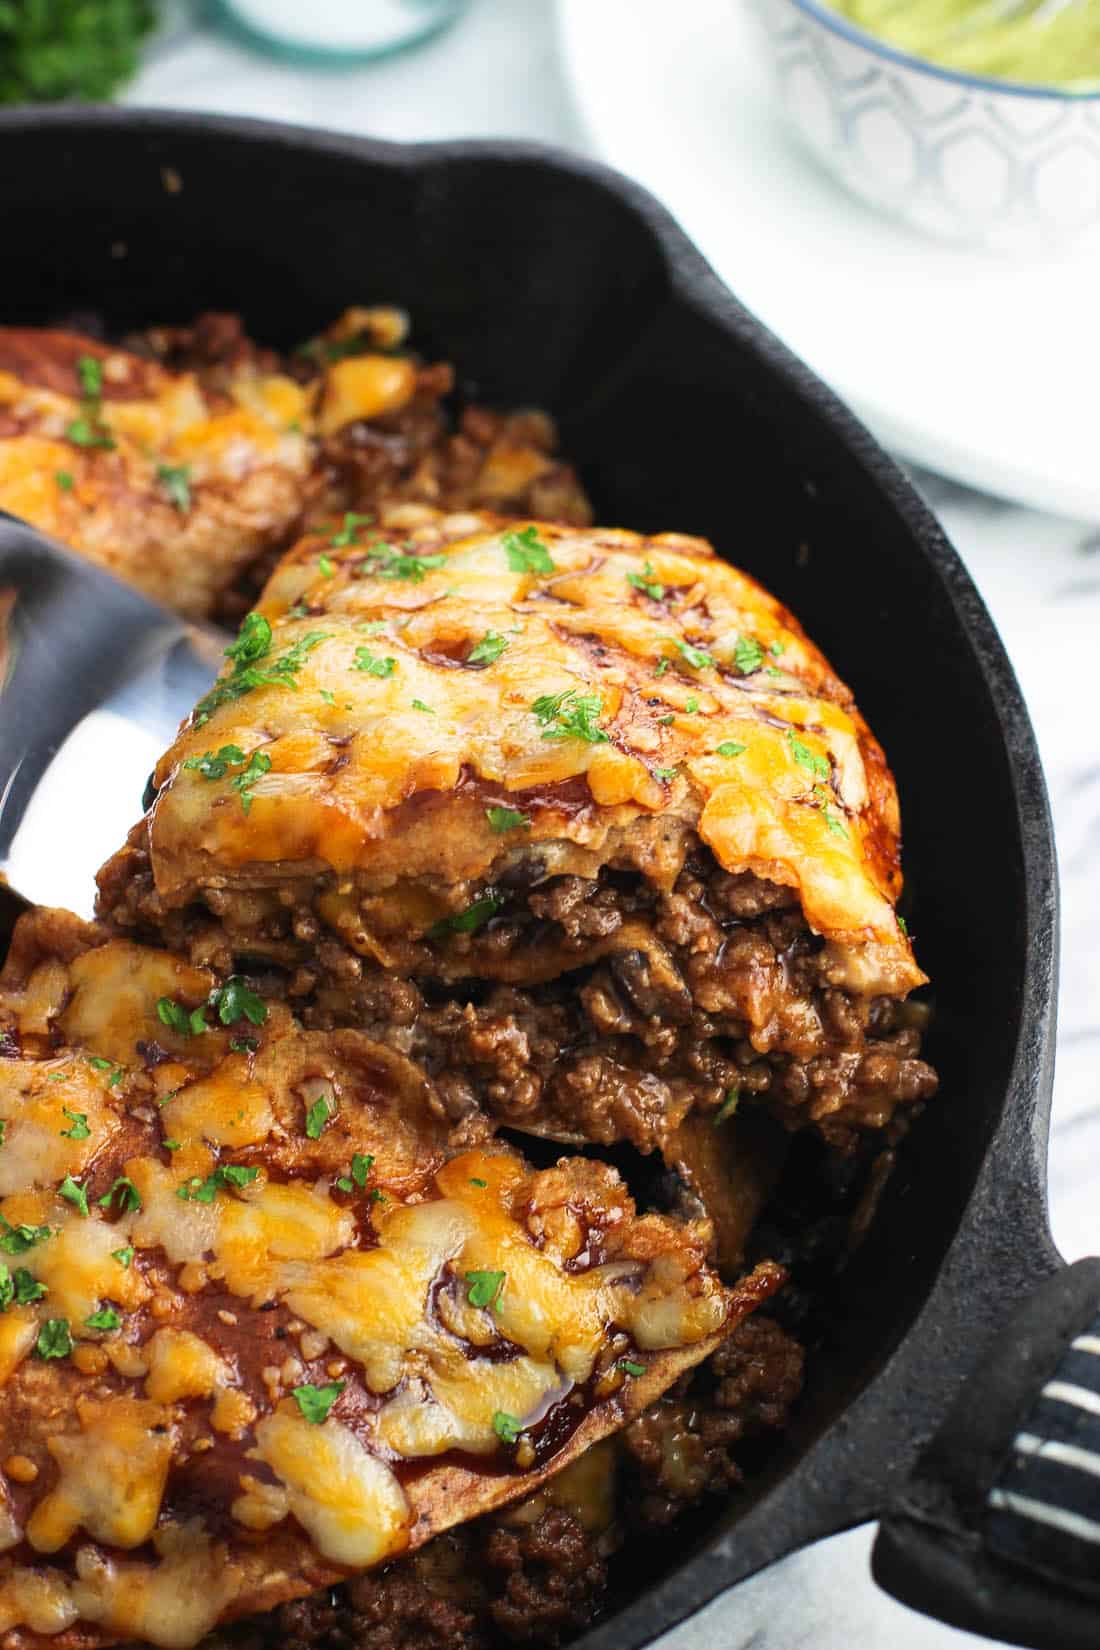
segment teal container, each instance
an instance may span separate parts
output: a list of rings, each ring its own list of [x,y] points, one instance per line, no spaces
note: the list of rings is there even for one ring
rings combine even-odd
[[[244,42],[288,60],[328,67],[350,66],[398,51],[426,40],[455,21],[465,8],[468,0],[304,0],[225,0],[213,0],[212,15]]]

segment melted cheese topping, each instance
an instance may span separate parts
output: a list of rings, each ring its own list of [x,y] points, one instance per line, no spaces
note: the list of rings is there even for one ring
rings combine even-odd
[[[57,1486],[37,1504],[27,1524],[26,1537],[36,1552],[55,1553],[80,1529],[108,1545],[131,1550],[149,1539],[155,1527],[176,1442],[164,1406],[120,1396],[107,1402],[77,1401],[80,1434],[50,1437],[46,1445],[61,1470]]]
[[[290,660],[296,691],[278,677],[195,718],[157,768],[161,792],[148,822],[156,889],[168,906],[184,904],[207,884],[264,886],[266,868],[330,869],[377,893],[414,880],[488,878],[516,852],[566,842],[596,865],[657,815],[692,825],[724,866],[796,887],[810,925],[842,948],[873,947],[879,988],[904,991],[923,980],[892,909],[900,888],[897,797],[881,751],[842,685],[784,607],[699,540],[535,524],[525,541],[488,519],[442,518],[392,545],[368,531],[352,546],[307,538],[283,561],[259,606],[275,627],[261,670]],[[271,765],[252,787],[248,813],[186,761],[225,744],[263,753]],[[528,816],[522,835],[493,831],[483,802],[462,800],[470,776],[484,793]],[[537,544],[553,570],[523,571],[524,542]],[[586,805],[558,804],[555,790],[580,780]],[[467,662],[488,636],[489,661]],[[418,927],[428,927],[436,915],[427,901]],[[433,808],[421,817],[414,803],[430,795]],[[410,912],[402,907],[393,926],[408,929]]]

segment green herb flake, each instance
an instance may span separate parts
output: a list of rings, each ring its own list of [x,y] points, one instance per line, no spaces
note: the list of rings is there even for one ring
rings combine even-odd
[[[212,781],[224,778],[230,766],[242,766],[246,759],[243,751],[236,745],[228,744],[215,751],[207,751],[200,757],[187,758],[183,764],[185,770],[197,771],[205,780]]]
[[[82,354],[77,360],[76,367],[83,397],[94,401],[101,399],[103,384],[103,369],[101,361],[95,357]]]
[[[63,1199],[71,1203],[83,1218],[87,1218],[89,1214],[88,1198],[86,1189],[77,1183],[71,1175],[67,1175],[58,1187],[58,1195]]]
[[[91,1132],[88,1126],[86,1114],[73,1111],[63,1106],[64,1115],[69,1119],[73,1127],[59,1131],[62,1137],[77,1141],[89,1138]]]
[[[329,690],[322,688],[318,690],[322,701],[331,707],[335,704],[335,695]]]
[[[231,788],[237,792],[241,799],[242,809],[246,815],[249,811],[253,800],[251,791],[260,778],[271,770],[272,764],[270,756],[261,751],[254,751],[245,770],[231,781]]]
[[[747,748],[746,744],[733,740],[727,740],[717,746],[717,754],[726,758],[733,758],[745,752]]]
[[[830,766],[828,761],[812,749],[794,733],[793,729],[788,729],[786,736],[788,745],[795,762],[818,780],[828,780],[830,776]]]
[[[477,1177],[470,1177],[470,1184],[483,1189],[487,1187],[488,1182],[481,1178]]]
[[[292,1389],[291,1395],[295,1400],[304,1419],[311,1424],[318,1425],[324,1422],[333,1406],[345,1388],[346,1383],[342,1381],[335,1381],[322,1386],[305,1384]]]
[[[504,1287],[506,1275],[505,1271],[479,1270],[465,1272],[465,1280],[468,1286],[467,1297],[470,1304],[476,1308],[499,1311],[499,1301]]]
[[[690,696],[686,703],[684,713],[690,715],[697,714],[699,710],[699,704],[698,699],[694,696]]]
[[[121,1322],[118,1312],[110,1306],[101,1308],[84,1320],[85,1327],[95,1330],[107,1332],[117,1330]]]
[[[909,939],[909,929],[905,918],[901,914],[896,914],[896,919],[898,927],[901,933],[905,938]]]
[[[47,1287],[34,1278],[26,1268],[17,1268],[13,1277],[6,1266],[0,1263],[0,1313],[5,1312],[13,1301],[19,1305],[32,1304],[48,1294]]]
[[[465,663],[469,665],[488,664],[495,662],[509,645],[508,638],[490,629],[467,656]]]
[[[396,669],[396,661],[391,656],[379,657],[361,645],[356,651],[353,668],[376,678],[383,679],[390,677]]]
[[[433,708],[419,699],[415,698],[411,702],[411,708],[420,712],[430,714],[436,714]]]
[[[162,1145],[165,1150],[173,1152],[182,1148],[182,1141],[172,1138],[166,1138],[162,1140]]]
[[[531,710],[545,730],[542,735],[543,740],[562,740],[568,738],[576,738],[592,744],[610,743],[609,735],[597,725],[602,709],[602,700],[599,695],[578,693],[574,688],[552,695],[543,695],[534,701]]]
[[[740,1095],[739,1088],[734,1087],[726,1091],[725,1098],[712,1119],[712,1126],[717,1128],[727,1121],[736,1111],[739,1103]]]
[[[352,1158],[351,1173],[355,1185],[361,1189],[365,1187],[368,1178],[373,1168],[374,1158],[372,1154],[355,1153]]]
[[[54,479],[57,485],[62,491],[69,492],[73,490],[75,484],[73,475],[66,471],[57,471],[54,475]]]
[[[656,579],[655,571],[651,563],[647,560],[644,566],[642,574],[631,572],[627,573],[626,578],[629,585],[634,588],[641,591],[655,601],[661,601],[665,594],[665,586]]]
[[[494,1412],[492,1419],[493,1430],[498,1439],[506,1445],[516,1444],[523,1430],[522,1426],[517,1418],[507,1412],[499,1410]]]
[[[428,938],[438,938],[450,933],[474,933],[484,925],[504,903],[503,898],[493,893],[487,892],[484,896],[462,911],[443,919],[428,930]]]
[[[65,438],[78,447],[111,450],[115,449],[115,442],[98,421],[86,416],[81,416],[68,424],[64,432]]]
[[[190,511],[192,501],[190,485],[190,470],[187,465],[175,466],[160,464],[157,469],[157,478],[163,487],[169,500],[179,513],[185,514]]]
[[[530,828],[530,818],[520,811],[497,805],[486,808],[485,813],[491,829],[495,834],[502,834],[518,828]]]
[[[771,656],[777,658],[781,657],[786,652],[787,644],[780,641],[775,641],[769,646],[768,651]]]
[[[21,1255],[36,1245],[49,1239],[53,1234],[54,1229],[47,1225],[36,1227],[24,1224],[12,1226],[0,1215],[0,1252],[10,1255]]]
[[[734,662],[738,670],[745,676],[758,671],[764,662],[764,652],[759,642],[754,637],[738,637],[734,649]]]
[[[319,558],[318,567],[321,575],[327,579],[333,577],[335,573],[335,566],[331,558],[326,554],[322,553]]]
[[[651,770],[654,778],[663,783],[670,783],[677,775],[678,769],[674,767],[671,768],[659,767]]]
[[[126,1246],[111,1252],[113,1257],[123,1269],[129,1269],[132,1264],[135,1252],[133,1246]]]
[[[219,1189],[229,1186],[239,1189],[250,1184],[259,1177],[259,1168],[241,1165],[229,1164],[219,1166],[205,1180],[196,1176],[177,1187],[177,1195],[181,1200],[209,1204],[213,1203]]]
[[[43,1359],[67,1357],[74,1349],[68,1320],[65,1318],[47,1319],[41,1326],[35,1345],[35,1354]]]
[[[170,997],[164,996],[158,999],[156,1006],[157,1015],[161,1023],[182,1037],[187,1038],[200,1034],[207,1029],[202,1006],[194,1010],[187,1009]]]
[[[308,1137],[314,1140],[319,1139],[331,1118],[334,1108],[327,1097],[321,1096],[308,1107],[306,1115],[305,1130]]]
[[[230,1052],[237,1053],[250,1054],[255,1053],[259,1045],[258,1039],[247,1037],[231,1039],[229,1046]]]
[[[671,660],[667,657],[662,657],[657,661],[654,671],[655,676],[662,677],[666,674],[671,664]]]
[[[672,641],[685,661],[694,669],[699,670],[714,668],[715,660],[709,652],[685,641],[670,637],[668,639]]]
[[[296,692],[298,684],[296,677],[309,653],[329,637],[329,632],[310,632],[293,643],[284,654],[267,663],[272,641],[271,625],[262,615],[253,612],[246,615],[237,638],[224,653],[233,663],[232,671],[222,677],[196,707],[192,719],[193,727],[202,727],[220,705],[235,701],[262,686],[282,686]]]
[[[832,810],[831,804],[832,798],[822,785],[815,785],[812,792],[813,798],[823,818],[830,833],[846,840],[850,838],[847,830]]]
[[[333,533],[329,540],[330,546],[340,548],[349,546],[355,543],[358,532],[372,522],[373,516],[369,514],[359,514],[352,512],[347,512],[344,516],[342,528]]]
[[[503,534],[501,542],[506,554],[509,568],[512,572],[523,573],[549,574],[556,571],[555,564],[546,545],[542,542],[535,527],[530,526],[522,530],[509,530]]]
[[[138,1212],[142,1209],[142,1200],[135,1183],[128,1177],[122,1176],[116,1178],[109,1189],[98,1201],[99,1207],[110,1208],[117,1198],[117,1207],[121,1213]]]
[[[208,1000],[210,1008],[215,1009],[220,1023],[224,1026],[232,1025],[244,1018],[256,1028],[264,1025],[268,1016],[267,1006],[262,998],[249,987],[241,975],[233,975],[228,978],[223,986],[212,991]]]
[[[645,1374],[646,1370],[646,1366],[631,1360],[625,1359],[621,1359],[618,1364],[618,1368],[628,1375],[634,1377],[639,1377]]]

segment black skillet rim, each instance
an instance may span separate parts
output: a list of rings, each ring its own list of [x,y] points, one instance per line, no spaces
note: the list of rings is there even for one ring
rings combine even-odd
[[[488,140],[402,144],[253,119],[156,110],[70,105],[0,111],[0,139],[32,138],[39,129],[119,127],[159,137],[195,133],[279,149],[299,148],[388,169],[431,170],[456,161],[537,165],[576,177],[616,197],[646,228],[664,255],[673,296],[696,313],[735,335],[782,385],[839,440],[902,522],[920,555],[933,567],[962,625],[987,686],[1011,768],[1017,826],[1022,847],[1023,923],[1029,965],[1006,1103],[947,1254],[925,1305],[893,1353],[839,1418],[786,1474],[756,1499],[730,1529],[707,1538],[665,1578],[574,1641],[574,1650],[639,1650],[737,1582],[802,1544],[875,1516],[943,1416],[976,1359],[974,1344],[1016,1307],[1023,1292],[1061,1265],[1048,1230],[1045,1170],[1053,1069],[1057,974],[1057,875],[1051,813],[1035,738],[1017,680],[995,626],[960,558],[901,470],[831,390],[735,299],[667,211],[643,188],[598,162],[538,144]]]

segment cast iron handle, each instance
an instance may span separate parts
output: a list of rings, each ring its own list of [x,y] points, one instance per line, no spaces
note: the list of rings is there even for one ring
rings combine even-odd
[[[958,1627],[1040,1650],[1096,1650],[1100,1642],[1100,1260],[1089,1258],[1063,1270],[1044,1283],[1007,1327],[969,1382],[883,1521],[873,1550],[875,1580],[904,1603]]]

